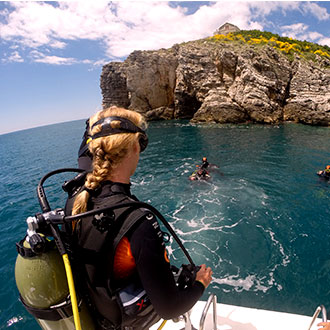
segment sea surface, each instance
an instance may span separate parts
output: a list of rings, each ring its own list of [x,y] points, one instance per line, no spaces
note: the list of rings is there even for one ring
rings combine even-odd
[[[149,202],[165,216],[184,243],[196,264],[205,263],[213,269],[213,281],[204,294],[204,299],[212,292],[216,294],[219,302],[251,307],[311,315],[320,303],[330,308],[330,183],[319,178],[315,173],[330,163],[330,128],[290,124],[274,126],[252,125],[224,125],[206,124],[192,125],[187,121],[160,121],[150,123],[148,128],[149,146],[141,156],[139,166],[132,180],[132,191],[140,200]],[[40,211],[36,195],[36,187],[41,177],[53,169],[77,166],[77,153],[85,125],[83,120],[79,120],[0,135],[0,250],[0,277],[1,281],[0,302],[0,329],[19,329],[30,330],[39,328],[31,315],[27,313],[19,301],[14,276],[16,253],[15,243],[26,234],[26,218]],[[50,178],[44,185],[51,207],[62,207],[66,198],[60,185],[72,175],[66,174]],[[211,180],[207,182],[194,182],[187,179],[204,157],[220,168],[211,171]],[[174,241],[168,245],[171,262],[179,266],[187,261]]]

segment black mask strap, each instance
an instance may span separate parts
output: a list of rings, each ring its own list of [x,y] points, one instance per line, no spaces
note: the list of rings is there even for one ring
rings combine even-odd
[[[101,131],[90,137],[94,140],[97,138],[116,134],[125,133],[141,133],[141,136],[139,140],[140,146],[140,152],[144,151],[147,146],[148,142],[148,138],[144,130],[137,126],[132,122],[126,118],[114,116],[103,118],[98,121],[92,125],[91,129],[98,125],[101,125]],[[112,121],[120,121],[120,127],[114,128],[110,125]]]

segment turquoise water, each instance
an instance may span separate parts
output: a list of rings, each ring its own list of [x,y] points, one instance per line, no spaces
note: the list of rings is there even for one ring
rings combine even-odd
[[[146,151],[142,154],[138,169],[132,180],[132,191],[140,199],[151,203],[166,217],[183,241],[196,264],[205,263],[213,267],[214,279],[204,297],[211,292],[216,293],[219,302],[311,315],[317,306],[322,303],[329,308],[330,240],[330,184],[317,177],[315,172],[330,162],[330,129],[290,124],[275,126],[247,125],[190,125],[187,121],[151,122],[148,131],[150,142]],[[84,120],[16,132],[0,136],[0,163],[1,167],[0,184],[0,236],[0,273],[1,279],[0,306],[0,329],[37,329],[36,323],[19,302],[14,277],[14,265],[16,257],[15,243],[24,236],[26,230],[25,219],[40,210],[36,195],[36,187],[39,180],[46,173],[56,168],[76,166],[76,156],[84,128]],[[203,156],[207,156],[210,162],[219,165],[219,169],[211,172],[212,180],[207,182],[190,182],[188,177]],[[45,186],[51,207],[59,207],[63,205],[65,198],[60,186],[69,175],[62,175],[48,181]],[[171,261],[179,265],[187,260],[173,242],[170,246]]]

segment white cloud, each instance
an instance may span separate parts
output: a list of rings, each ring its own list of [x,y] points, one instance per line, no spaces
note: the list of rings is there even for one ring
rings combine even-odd
[[[171,47],[173,44],[210,36],[221,25],[228,21],[242,29],[262,29],[267,23],[267,15],[276,10],[288,11],[300,9],[304,14],[311,13],[324,21],[329,15],[325,9],[314,3],[261,1],[253,2],[227,2],[217,1],[207,5],[203,5],[191,15],[187,15],[187,10],[179,6],[171,7],[168,2],[160,1],[141,2],[137,1],[125,1],[108,3],[103,1],[81,1],[59,2],[55,4],[51,2],[28,1],[9,3],[13,7],[1,11],[0,36],[3,40],[38,50],[47,48],[53,52],[60,49],[64,50],[69,42],[73,40],[90,40],[99,42],[104,49],[106,56],[111,59],[122,58],[134,50],[147,50]],[[71,57],[56,56],[52,52],[49,56],[31,57],[34,61],[58,64],[87,63],[88,60],[76,60]],[[284,35],[295,37],[304,31],[307,35],[308,26],[301,23],[283,27]],[[310,34],[310,38],[320,38],[314,34]]]
[[[302,9],[305,14],[310,14],[314,15],[317,19],[321,21],[324,20],[330,20],[330,14],[328,13],[326,8],[321,7],[317,4],[313,2],[306,2],[302,4]]]
[[[317,32],[309,32],[308,35],[307,39],[308,37],[308,39],[313,41],[318,40],[319,40],[324,37],[323,35]]]
[[[307,30],[309,26],[303,23],[297,23],[295,24],[283,26],[281,27],[283,31],[284,30],[289,31],[296,33],[298,33]]]
[[[323,46],[326,45],[330,47],[330,38],[328,37],[324,37],[322,38],[318,41],[318,45],[319,44]]]
[[[281,29],[283,31],[282,35],[288,37],[290,37],[294,39],[306,39],[306,35],[308,34],[304,34],[305,32],[309,27],[309,26],[303,23],[298,23],[290,25],[282,26]],[[302,36],[305,36],[305,38],[302,38]]]
[[[214,30],[227,21],[237,25],[241,28],[249,28],[251,13],[248,3],[225,3],[216,2],[208,6],[201,6],[193,15],[186,15],[186,9],[179,7],[173,8],[166,2],[159,1],[155,2],[119,2],[109,3],[97,1],[93,2],[58,2],[58,6],[54,6],[50,3],[40,2],[16,2],[12,3],[14,10],[5,13],[8,24],[0,23],[0,36],[5,40],[15,41],[31,48],[37,48],[45,45],[54,48],[64,48],[66,41],[84,39],[102,41],[105,45],[107,55],[112,58],[125,56],[135,49],[154,49],[171,46],[175,43],[204,37],[212,34]],[[260,27],[255,21],[252,25]]]
[[[34,62],[41,63],[56,65],[62,65],[83,64],[87,64],[98,65],[98,61],[94,62],[88,59],[80,60],[70,57],[62,57],[51,55],[46,55],[40,51],[34,50],[29,53],[30,58],[33,59]]]
[[[7,8],[6,8],[2,10],[0,10],[0,16],[2,16],[6,17],[7,16],[9,12]]]
[[[8,58],[3,59],[2,62],[10,63],[11,62],[24,62],[24,60],[21,56],[18,51],[15,51],[11,53],[12,54],[8,56]]]
[[[325,36],[318,32],[314,31],[309,31],[309,26],[303,23],[297,23],[290,25],[286,26],[282,26],[281,29],[283,32],[283,36],[292,37],[290,38],[301,40],[306,40],[318,43],[318,44],[323,45],[328,44],[328,43],[330,39],[325,37]]]
[[[249,3],[244,2],[240,3],[218,2],[202,6],[193,15],[186,15],[182,8],[170,8],[166,2],[144,3],[132,3],[124,2],[117,5],[117,12],[123,24],[123,33],[113,34],[106,38],[108,56],[122,57],[134,50],[166,48],[171,46],[176,43],[203,38],[212,35],[217,28],[226,22],[230,22],[242,29],[258,28],[262,29],[261,25],[251,19],[252,15]]]
[[[50,42],[49,45],[50,47],[55,48],[62,49],[66,47],[66,43],[60,41],[54,40]]]
[[[105,59],[100,60],[96,61],[92,64],[95,66],[102,66],[108,63],[109,61]]]
[[[57,65],[70,65],[76,63],[76,60],[73,58],[66,58],[55,56],[43,56],[45,57],[35,59],[35,62],[42,63]]]
[[[77,62],[74,58],[68,58],[50,55],[46,55],[40,51],[32,50],[29,55],[33,60],[34,62],[41,63],[57,65],[69,65],[73,64]]]
[[[257,2],[259,1],[255,2],[251,2],[250,7],[255,11],[256,15],[261,16],[259,17],[264,17],[268,15],[272,12],[277,10],[281,10],[284,15],[285,15],[287,11],[298,10],[300,5],[299,1],[284,1],[280,2],[276,1],[263,1]]]

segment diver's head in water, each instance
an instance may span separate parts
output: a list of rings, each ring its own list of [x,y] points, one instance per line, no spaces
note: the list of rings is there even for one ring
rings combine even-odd
[[[139,153],[143,151],[147,147],[148,139],[144,130],[146,127],[146,123],[143,117],[137,112],[116,107],[112,107],[98,112],[89,119],[88,136],[86,141],[92,162],[92,167],[91,172],[87,175],[85,183],[85,189],[76,197],[73,208],[72,214],[77,214],[86,211],[87,205],[91,190],[97,189],[103,181],[109,180],[117,182],[128,183],[130,176],[134,174],[139,158]]]

